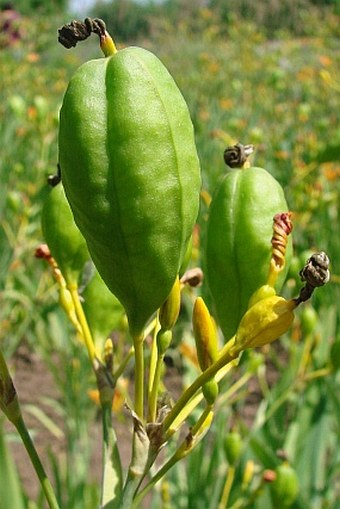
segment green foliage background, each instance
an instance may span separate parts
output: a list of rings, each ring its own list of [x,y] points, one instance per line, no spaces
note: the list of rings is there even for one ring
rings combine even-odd
[[[203,189],[211,195],[225,169],[222,156],[225,146],[235,141],[255,144],[254,162],[270,171],[284,187],[289,205],[294,214],[294,265],[284,290],[286,296],[296,296],[300,283],[297,274],[311,250],[326,250],[331,260],[332,282],[313,296],[312,304],[317,318],[312,332],[307,330],[303,312],[299,312],[293,332],[265,355],[280,375],[273,387],[264,387],[255,427],[248,431],[241,417],[247,390],[223,407],[207,442],[169,476],[171,494],[176,508],[216,508],[212,490],[220,495],[226,464],[221,445],[224,434],[237,418],[245,441],[245,451],[239,466],[231,502],[236,503],[240,493],[245,462],[253,458],[262,468],[274,468],[278,461],[274,451],[285,447],[299,475],[302,493],[293,508],[336,509],[336,495],[339,488],[339,449],[340,423],[339,376],[335,373],[305,382],[297,376],[303,357],[307,353],[310,372],[330,366],[330,350],[335,341],[339,341],[340,263],[339,193],[340,185],[340,132],[339,128],[340,76],[339,2],[298,0],[246,2],[215,0],[204,2],[166,1],[161,5],[121,0],[97,7],[95,15],[105,20],[119,47],[131,41],[154,51],[170,70],[187,100],[193,119],[203,174]],[[87,476],[92,446],[88,430],[94,411],[85,389],[94,384],[84,353],[65,334],[65,330],[72,332],[58,306],[56,289],[46,268],[34,256],[35,247],[43,241],[40,224],[41,207],[46,193],[46,177],[56,172],[58,113],[67,82],[77,66],[89,58],[102,56],[94,37],[75,50],[65,51],[56,41],[57,26],[69,21],[64,2],[49,3],[50,12],[33,1],[15,4],[22,13],[19,23],[21,39],[14,43],[1,32],[0,145],[2,149],[0,164],[0,345],[10,359],[23,342],[39,354],[53,374],[61,394],[58,410],[67,424],[64,432],[69,452],[66,464],[51,456],[53,479],[64,508],[75,509],[82,498],[82,509],[95,507],[96,491]],[[202,199],[199,221],[202,245],[204,241],[207,205]],[[261,499],[243,507],[271,508],[270,498],[266,489]],[[53,355],[70,368],[61,375],[56,368]],[[161,507],[157,493],[153,507]],[[191,325],[187,323],[180,329],[185,332]],[[248,370],[246,361],[239,375]],[[267,368],[264,362],[259,380]]]

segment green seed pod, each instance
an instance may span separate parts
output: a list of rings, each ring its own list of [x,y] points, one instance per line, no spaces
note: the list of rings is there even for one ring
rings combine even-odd
[[[106,340],[111,332],[121,327],[122,321],[124,314],[124,310],[116,297],[109,290],[100,276],[97,270],[94,270],[92,277],[86,285],[82,293],[83,301],[82,305],[96,346],[99,352],[102,352]]]
[[[172,331],[170,330],[164,330],[162,329],[158,332],[157,337],[157,346],[159,355],[164,355],[171,343],[172,339]]]
[[[298,480],[297,475],[294,469],[286,462],[283,463],[275,469],[276,474],[276,478],[270,485],[270,490],[273,503],[274,507],[283,508],[289,507],[293,504],[296,499],[299,489]]]
[[[90,61],[81,66],[71,80],[65,95],[60,116],[59,145],[59,158],[64,186],[77,224],[86,239],[90,253],[98,270],[106,284],[122,303],[126,311],[132,336],[138,336],[152,314],[167,298],[180,268],[198,212],[200,181],[199,163],[194,141],[193,129],[187,106],[173,79],[158,59],[151,53],[140,48],[130,47],[117,52],[110,57]]]
[[[318,322],[318,315],[315,309],[310,304],[306,304],[300,314],[301,326],[304,335],[312,334],[316,327]]]
[[[79,278],[85,264],[90,258],[86,243],[84,238],[75,224],[72,212],[66,198],[62,184],[60,183],[51,189],[43,207],[42,214],[42,229],[45,240],[65,279],[68,286],[77,286]]]
[[[202,391],[204,396],[206,400],[209,405],[213,405],[215,402],[219,392],[219,388],[218,384],[215,379],[211,379],[202,386]]]
[[[224,440],[224,449],[229,465],[234,466],[240,456],[242,448],[242,438],[240,434],[236,431],[230,431],[226,436]]]
[[[235,333],[241,318],[247,309],[250,297],[260,287],[266,284],[272,252],[271,240],[273,232],[273,218],[275,214],[289,211],[282,188],[276,180],[265,170],[260,168],[246,168],[228,171],[219,186],[211,202],[207,230],[206,259],[206,273],[207,281],[213,300],[219,323],[226,338],[232,337]],[[288,241],[286,257],[286,264],[277,281],[276,287],[277,291],[285,279],[291,255],[291,241]]]

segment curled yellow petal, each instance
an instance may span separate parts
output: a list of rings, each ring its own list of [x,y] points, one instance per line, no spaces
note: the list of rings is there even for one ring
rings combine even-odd
[[[294,315],[293,311],[297,304],[292,300],[287,300],[281,297],[275,295],[259,301],[249,308],[243,317],[236,333],[235,343],[234,348],[240,351],[250,348],[256,348],[272,342],[284,333],[289,329],[294,319]]]

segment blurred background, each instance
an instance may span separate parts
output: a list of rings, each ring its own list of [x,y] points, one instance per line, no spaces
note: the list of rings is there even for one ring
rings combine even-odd
[[[173,508],[216,509],[228,463],[221,444],[228,429],[238,426],[244,442],[228,507],[274,508],[268,487],[263,485],[264,471],[275,469],[283,458],[276,452],[282,449],[299,477],[299,496],[290,506],[294,509],[339,509],[340,488],[340,410],[339,387],[340,347],[340,233],[339,220],[340,160],[340,0],[251,0],[70,1],[21,0],[0,3],[0,150],[0,347],[8,358],[29,426],[46,463],[64,509],[91,509],[96,506],[100,434],[97,410],[87,391],[95,386],[85,354],[58,303],[57,289],[46,266],[34,257],[35,248],[43,241],[40,223],[41,208],[47,192],[46,176],[56,173],[58,116],[65,88],[74,70],[87,59],[102,57],[95,37],[68,51],[57,43],[57,28],[77,17],[102,17],[119,48],[135,43],[152,51],[166,64],[186,99],[193,119],[203,176],[203,196],[192,264],[201,266],[209,199],[225,169],[222,155],[226,146],[237,141],[255,144],[254,164],[265,168],[283,185],[294,221],[294,260],[282,294],[295,297],[301,285],[298,274],[311,252],[325,250],[331,259],[331,283],[314,294],[312,301],[299,311],[292,331],[271,348],[259,353],[255,363],[245,357],[238,376],[247,380],[241,391],[222,406],[208,441],[168,478]],[[20,493],[17,504],[0,498],[0,509],[43,508],[43,502],[24,452],[12,428],[0,418],[0,494],[9,490],[4,472],[10,472],[15,492]],[[178,345],[190,332],[189,312],[184,311],[169,362],[178,378],[190,377],[190,355],[183,353],[179,360]],[[149,504],[156,508],[164,507],[159,491]],[[18,487],[17,469],[24,482],[24,493]],[[117,426],[124,419],[117,405]]]

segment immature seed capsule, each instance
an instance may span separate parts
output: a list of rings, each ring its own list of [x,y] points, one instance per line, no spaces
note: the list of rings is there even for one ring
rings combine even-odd
[[[158,59],[151,53],[140,48],[130,47],[117,52],[108,58],[90,61],[81,66],[72,78],[65,95],[60,117],[59,146],[59,158],[64,186],[77,224],[86,239],[93,260],[104,281],[125,307],[132,335],[139,335],[151,315],[166,299],[178,274],[198,212],[200,181],[200,173],[191,120],[186,104],[173,79]]]
[[[102,352],[106,340],[112,331],[121,327],[124,315],[124,311],[119,301],[109,290],[96,269],[86,285],[82,293],[83,304],[83,308],[98,352]]]
[[[60,183],[51,189],[43,207],[42,214],[42,229],[45,240],[49,247],[51,253],[63,275],[68,285],[78,285],[78,281],[85,264],[90,258],[85,239],[80,232],[74,221],[71,209],[66,198],[62,184]]]
[[[218,320],[226,339],[234,335],[241,318],[247,309],[250,298],[255,291],[267,282],[268,272],[272,251],[271,241],[273,222],[273,218],[277,213],[287,211],[288,207],[281,186],[267,171],[261,168],[249,168],[229,170],[221,182],[211,202],[207,230],[206,259],[206,274],[208,286],[212,296]],[[291,241],[289,241],[286,254],[286,264],[278,279],[276,286],[277,291],[285,278],[291,255]]]
[[[273,502],[274,506],[277,507],[287,508],[292,506],[297,497],[299,489],[299,485],[297,475],[294,469],[286,462],[284,462],[276,468],[276,478],[270,485],[270,489]]]
[[[230,431],[226,436],[224,440],[224,449],[229,465],[235,465],[241,454],[243,444],[241,434],[236,431]]]

